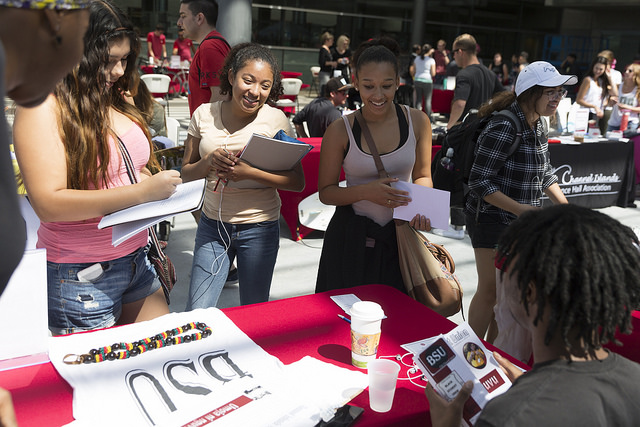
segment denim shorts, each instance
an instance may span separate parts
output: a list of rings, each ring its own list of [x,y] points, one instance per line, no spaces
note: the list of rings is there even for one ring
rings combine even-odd
[[[138,249],[130,254],[117,259],[100,263],[103,270],[102,275],[91,281],[78,281],[78,272],[96,263],[61,263],[47,262],[48,300],[48,308],[49,328],[54,335],[64,334],[113,326],[121,315],[123,304],[134,302],[143,299],[157,291],[161,285],[147,257],[149,246]]]
[[[472,214],[466,213],[465,216],[467,231],[471,239],[473,249],[483,248],[496,249],[499,238],[508,225],[498,222],[490,217],[480,214],[477,222],[475,213]]]

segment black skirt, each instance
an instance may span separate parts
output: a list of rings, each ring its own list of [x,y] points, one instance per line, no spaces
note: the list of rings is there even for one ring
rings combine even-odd
[[[406,294],[399,265],[395,225],[394,221],[390,221],[384,226],[380,226],[369,218],[355,214],[351,206],[338,206],[325,233],[315,291],[320,292],[369,284],[383,284],[391,286]],[[367,247],[367,238],[375,240],[375,244],[371,247]]]

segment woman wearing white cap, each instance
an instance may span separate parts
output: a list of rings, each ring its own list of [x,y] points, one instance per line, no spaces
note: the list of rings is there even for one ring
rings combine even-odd
[[[509,156],[509,149],[516,140],[516,127],[507,117],[499,116],[490,121],[479,136],[476,148],[476,155],[469,179],[470,192],[467,198],[465,209],[467,228],[473,244],[478,276],[478,287],[469,309],[469,324],[481,339],[487,332],[487,340],[492,342],[496,335],[493,310],[496,300],[496,283],[494,263],[495,246],[502,231],[515,219],[527,210],[541,208],[543,192],[555,203],[568,203],[557,182],[557,177],[551,172],[545,126],[540,117],[554,115],[559,103],[566,94],[562,86],[576,84],[576,76],[561,75],[550,63],[539,61],[529,65],[519,74],[514,92],[500,92],[491,101],[480,108],[479,115],[483,117],[504,109],[511,111],[519,119],[522,132],[517,150]]]

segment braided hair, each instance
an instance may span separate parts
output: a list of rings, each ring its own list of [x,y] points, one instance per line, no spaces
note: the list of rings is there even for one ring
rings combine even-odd
[[[631,229],[605,214],[575,205],[562,204],[540,210],[526,212],[509,226],[498,242],[497,257],[509,270],[507,274],[514,274],[520,293],[521,302],[528,314],[527,292],[529,284],[535,285],[537,310],[534,325],[542,318],[548,305],[548,328],[545,333],[544,344],[549,344],[552,338],[559,332],[568,350],[572,347],[571,342],[580,342],[582,351],[588,354],[613,339],[616,332],[630,333],[631,329],[631,311],[640,308],[640,248],[638,238]]]

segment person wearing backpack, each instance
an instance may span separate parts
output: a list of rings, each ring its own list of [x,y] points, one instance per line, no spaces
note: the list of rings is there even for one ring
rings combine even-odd
[[[479,117],[487,116],[496,111],[507,110],[512,112],[520,122],[523,133],[519,135],[511,119],[503,114],[495,115],[484,128],[478,138],[475,149],[475,157],[468,180],[469,190],[465,204],[465,220],[474,251],[478,276],[478,286],[469,308],[469,323],[478,336],[492,343],[497,334],[493,310],[496,301],[495,248],[499,237],[509,224],[527,210],[540,209],[544,192],[554,204],[568,203],[553,174],[549,158],[546,125],[541,117],[555,115],[559,103],[567,92],[562,86],[577,84],[577,76],[562,75],[550,63],[538,61],[529,65],[520,72],[514,92],[501,92],[494,96],[491,101],[480,108]],[[514,142],[519,144],[512,154],[510,148]]]

